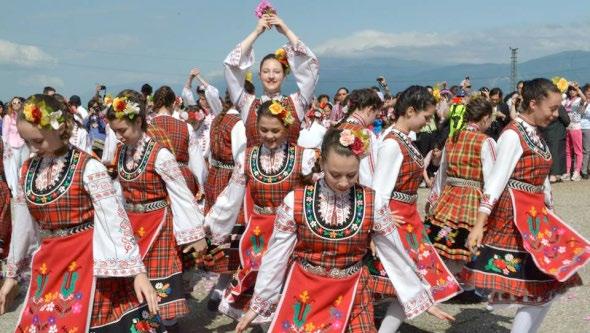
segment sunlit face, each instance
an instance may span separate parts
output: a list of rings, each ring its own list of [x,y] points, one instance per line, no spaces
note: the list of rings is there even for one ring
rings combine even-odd
[[[285,77],[285,73],[281,64],[278,60],[270,58],[264,61],[261,66],[259,75],[264,89],[267,94],[274,94],[280,92],[282,83]]]
[[[22,107],[22,101],[18,98],[14,98],[11,102],[12,109],[16,112],[18,112]]]
[[[578,93],[577,90],[573,89],[569,89],[568,92],[568,94],[569,98],[573,98],[577,97]]]
[[[408,129],[412,131],[417,132],[423,128],[432,118],[435,114],[436,108],[434,105],[430,105],[424,110],[416,111],[413,107],[408,109],[405,116],[408,118]]]
[[[124,144],[133,146],[137,143],[142,136],[144,131],[141,126],[142,124],[142,120],[140,117],[136,117],[133,121],[131,121],[124,119],[118,119],[110,120],[109,123],[111,128],[115,133],[118,140]]]
[[[379,115],[380,114],[380,110],[375,108],[372,105],[371,107],[367,107],[364,111],[365,116],[365,120],[367,123],[368,124],[372,124]]]
[[[257,127],[258,133],[262,144],[266,147],[270,149],[275,149],[279,147],[286,141],[287,137],[287,129],[279,119],[274,117],[264,115],[258,118]]]
[[[20,135],[26,142],[33,153],[36,153],[41,156],[47,156],[52,155],[57,151],[64,148],[65,144],[61,136],[65,130],[63,124],[58,130],[48,129],[41,129],[34,125],[24,120],[19,120],[17,123],[17,128]]]
[[[347,156],[336,153],[333,149],[330,149],[327,154],[326,158],[322,159],[320,164],[324,174],[324,179],[327,185],[334,191],[338,193],[345,193],[358,182],[359,174],[359,166],[360,162],[358,158],[353,155]]]
[[[587,89],[584,93],[584,94],[586,98],[586,100],[590,101],[590,89]]]
[[[557,118],[559,108],[561,104],[562,99],[560,94],[555,92],[550,92],[548,96],[538,101],[533,99],[529,104],[531,112],[526,115],[529,120],[533,121],[535,126],[545,127],[550,124],[553,120]]]
[[[198,102],[200,107],[206,110],[209,110],[209,105],[207,100],[204,94],[200,94],[199,97]]]
[[[335,102],[340,102],[344,100],[348,94],[346,90],[345,89],[341,89],[337,91],[336,98]]]

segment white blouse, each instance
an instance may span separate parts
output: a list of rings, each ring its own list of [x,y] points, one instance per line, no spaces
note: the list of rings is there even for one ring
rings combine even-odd
[[[210,230],[212,237],[212,242],[217,245],[222,244],[230,233],[235,224],[242,205],[245,194],[246,186],[246,179],[244,167],[247,163],[245,151],[242,151],[238,156],[229,184],[218,197],[205,218],[205,224]],[[270,174],[276,173],[283,164],[284,159],[287,158],[285,151],[285,143],[273,152],[263,145],[260,151],[260,166],[265,173]],[[314,150],[310,149],[304,149],[301,160],[301,164],[302,175],[306,176],[311,174],[316,161],[316,155]]]
[[[398,298],[409,318],[416,316],[430,307],[433,303],[428,284],[422,280],[410,258],[404,248],[397,232],[389,210],[374,209],[374,222],[372,238],[376,246],[378,255],[396,290]],[[267,313],[278,303],[283,286],[286,272],[290,262],[284,258],[290,258],[297,243],[297,226],[294,216],[294,192],[290,192],[285,198],[282,205],[278,208],[273,233],[269,241],[268,250],[264,255],[258,274],[251,308],[259,314]],[[329,197],[337,200],[319,203],[330,207],[321,214],[324,219],[332,220],[332,211],[339,216],[347,215],[346,208],[351,206],[349,195],[337,195],[326,185],[324,181],[320,181],[321,201]]]
[[[203,226],[203,213],[193,195],[190,191],[184,178],[174,155],[167,148],[162,148],[157,152],[155,163],[155,171],[164,181],[173,216],[173,228],[176,241],[180,245],[191,243],[201,239],[205,237]],[[126,163],[130,163],[132,158],[133,163],[140,163],[143,153],[130,156],[126,156]],[[146,134],[137,145],[143,145],[149,138]]]
[[[219,96],[219,92],[217,88],[209,84],[205,88],[205,97],[209,106],[211,113],[215,116],[222,112],[223,108],[222,103]],[[187,106],[191,106],[197,104],[192,90],[190,86],[184,86],[181,94],[186,107]]]
[[[108,166],[115,164],[114,160],[118,144],[121,142],[117,138],[115,132],[111,128],[108,122],[105,127],[106,136],[105,139],[102,156],[101,157],[101,162]]]
[[[375,192],[375,207],[380,208],[389,207],[390,198],[397,181],[404,157],[399,144],[397,141],[391,138],[385,138],[381,142],[378,148],[377,156],[379,156],[376,163],[374,175],[371,186]],[[391,127],[388,132],[396,131],[409,142],[412,139],[407,135]]]
[[[312,123],[309,127],[303,127],[300,131],[299,137],[296,145],[306,148],[313,149],[320,149],[323,141],[323,138],[328,129],[327,127],[321,124],[319,120],[314,119]]]
[[[94,154],[92,150],[92,141],[88,134],[87,130],[84,128],[76,125],[73,130],[69,140],[69,143],[73,145],[83,151],[89,154]]]
[[[497,157],[493,167],[489,175],[489,180],[485,182],[482,199],[480,204],[479,211],[489,215],[505,188],[523,152],[520,140],[519,135],[515,130],[508,129],[500,135],[497,145]],[[530,137],[539,145],[545,145],[537,132],[537,128],[529,124],[519,117],[514,120],[523,125]],[[548,208],[553,209],[553,202],[549,178],[547,177],[544,182],[544,186],[545,202]]]
[[[319,67],[319,63],[317,58],[314,54],[303,42],[299,41],[295,46],[289,43],[283,47],[286,51],[289,65],[295,79],[299,91],[290,95],[295,105],[295,109],[300,121],[303,120],[307,105],[311,103],[313,94],[318,81]],[[225,77],[232,102],[241,113],[243,122],[246,123],[251,105],[256,97],[247,93],[244,89],[244,82],[247,70],[254,64],[254,52],[251,48],[242,55],[241,46],[239,43],[228,55],[224,61],[225,71]],[[283,96],[273,96],[261,95],[262,102],[272,99],[281,99]]]
[[[483,143],[480,154],[480,158],[482,167],[483,179],[482,183],[489,181],[491,172],[496,159],[496,143],[493,138],[487,137]],[[434,183],[430,192],[428,200],[431,204],[438,200],[445,186],[447,178],[448,160],[447,162],[446,146],[442,152],[442,156],[438,172],[437,172]]]
[[[130,222],[120,199],[115,192],[112,181],[104,165],[94,159],[89,159],[84,167],[82,179],[84,188],[90,195],[94,209],[94,219],[93,240],[94,276],[101,277],[132,276],[146,271],[139,253],[139,249],[135,240]],[[13,225],[12,236],[7,263],[7,276],[13,278],[17,277],[19,271],[29,264],[33,253],[40,244],[38,225],[30,213],[26,201],[23,188],[19,185],[17,197],[13,201]],[[39,167],[39,178],[44,174],[56,177],[59,173],[58,167],[65,165],[59,161],[64,160],[66,156],[61,156],[52,164],[46,164]],[[45,183],[50,184],[56,180],[45,179]],[[51,173],[48,169],[54,169]]]

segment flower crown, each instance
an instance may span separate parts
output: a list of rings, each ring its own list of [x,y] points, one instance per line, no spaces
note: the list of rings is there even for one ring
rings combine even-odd
[[[61,124],[63,124],[65,121],[62,110],[55,110],[48,105],[43,100],[39,101],[33,99],[25,104],[23,111],[24,116],[25,120],[39,128],[51,128],[57,130]]]
[[[140,108],[138,103],[132,102],[127,99],[127,97],[115,97],[112,102],[112,107],[115,113],[115,117],[118,119],[121,119],[125,117],[129,119],[129,120],[133,120],[140,112]]]
[[[286,50],[284,48],[280,48],[275,51],[274,56],[275,54],[275,59],[280,62],[284,69],[285,73],[287,76],[290,72],[290,66],[289,64]]]
[[[367,129],[357,130],[344,129],[340,134],[339,143],[343,146],[349,148],[353,153],[359,157],[363,157],[369,149],[370,143],[369,134]]]
[[[294,119],[291,113],[284,104],[274,99],[269,107],[269,110],[271,114],[277,117],[282,121],[285,126],[288,126],[294,123]]]

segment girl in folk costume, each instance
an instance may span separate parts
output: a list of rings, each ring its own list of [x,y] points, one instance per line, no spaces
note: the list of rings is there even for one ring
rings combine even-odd
[[[317,58],[312,52],[289,28],[279,16],[270,13],[261,15],[254,31],[247,36],[225,59],[225,76],[232,101],[241,114],[246,130],[248,147],[260,144],[257,128],[256,111],[261,104],[269,100],[277,100],[286,106],[294,122],[289,128],[288,142],[296,143],[298,138],[302,120],[313,95],[318,78],[319,64]],[[246,92],[243,85],[247,69],[254,63],[253,44],[260,35],[274,26],[279,33],[287,37],[289,43],[272,54],[267,55],[261,60],[259,76],[265,93],[259,98]],[[284,80],[291,70],[293,72],[299,91],[288,96],[281,95],[281,87]]]
[[[426,310],[440,317],[451,317],[435,307],[426,283],[422,281],[395,230],[398,223],[387,209],[376,209],[374,191],[358,184],[360,158],[365,154],[369,144],[367,139],[350,130],[330,129],[325,136],[321,151],[321,166],[326,176],[312,185],[298,188],[288,194],[277,211],[275,226],[268,250],[264,255],[257,281],[253,300],[248,311],[235,330],[242,333],[257,316],[269,316],[276,310],[269,332],[329,331],[334,332],[375,332],[370,278],[362,259],[368,251],[370,240],[374,241],[385,268],[399,292],[399,299],[407,316],[414,317]],[[285,281],[285,273],[289,267],[289,272]]]
[[[241,237],[239,246],[241,266],[220,304],[220,311],[234,318],[239,318],[247,307],[253,287],[262,256],[266,250],[273,230],[273,223],[277,208],[287,193],[303,182],[303,177],[310,175],[316,160],[315,151],[299,147],[287,141],[290,126],[294,126],[294,119],[287,106],[276,100],[270,100],[261,104],[256,114],[258,133],[261,140],[260,144],[247,148],[245,154],[239,155],[230,183],[219,196],[206,217],[206,225],[210,228],[214,245],[225,243],[235,224],[246,190],[252,199],[252,204],[245,205],[245,214],[246,228]]]
[[[460,286],[445,265],[428,239],[423,223],[416,206],[418,188],[423,179],[423,158],[408,136],[410,131],[418,132],[433,116],[436,103],[433,96],[425,87],[417,86],[411,86],[401,93],[395,108],[396,116],[396,122],[380,144],[373,182],[373,186],[376,196],[376,207],[381,209],[388,208],[405,222],[397,231],[404,247],[429,285],[435,302],[441,302],[452,297],[461,291]],[[403,319],[404,315],[398,302],[394,301],[390,305],[380,330],[384,332],[395,332]],[[383,273],[374,275],[374,292],[389,295],[400,292],[397,288],[393,291],[393,287],[385,277]]]
[[[191,193],[197,195],[204,185],[207,171],[203,155],[198,145],[197,139],[194,134],[193,127],[182,120],[177,119],[172,116],[173,107],[176,97],[171,88],[167,86],[162,86],[154,92],[154,110],[156,114],[151,121],[152,125],[161,129],[170,141],[172,151],[175,156],[186,183]]]
[[[210,137],[212,122],[217,115],[222,112],[223,108],[222,102],[220,98],[218,89],[211,85],[202,77],[199,68],[193,68],[190,72],[189,77],[182,92],[182,97],[185,103],[185,106],[190,106],[197,105],[203,114],[203,119],[200,119],[198,126],[193,126],[201,150],[205,159],[207,159],[209,155],[210,143]],[[201,84],[197,88],[198,101],[195,101],[195,99],[191,89],[192,81],[196,78]]]
[[[488,179],[496,157],[494,140],[485,134],[491,123],[493,108],[491,103],[482,96],[470,96],[464,116],[466,125],[464,129],[458,129],[447,141],[442,153],[441,165],[437,174],[429,197],[427,210],[431,213],[427,228],[430,239],[453,273],[458,274],[465,263],[471,261],[471,254],[465,243],[468,235],[476,221],[478,208],[480,203],[482,186]]]
[[[30,262],[32,277],[16,332],[97,332],[122,332],[138,324],[159,326],[157,318],[150,317],[148,311],[157,312],[157,294],[147,278],[138,247],[133,235],[130,223],[104,166],[85,152],[68,144],[71,126],[71,116],[64,105],[49,95],[35,95],[26,100],[23,110],[18,113],[18,130],[36,154],[23,165],[13,213],[14,221],[7,268],[7,279],[0,292],[0,313],[4,313],[6,296],[17,283],[16,277]],[[115,296],[118,301],[108,308],[104,300]],[[140,305],[145,298],[149,305]],[[124,278],[134,276],[133,280]]]
[[[364,133],[363,135],[367,135],[370,142],[369,152],[361,159],[359,181],[360,185],[371,187],[373,180],[374,169],[377,155],[378,140],[372,131],[364,131],[364,129],[368,129],[373,123],[380,112],[383,102],[378,95],[373,89],[361,89],[357,90],[353,90],[349,96],[348,112],[342,120],[336,127],[342,129],[347,129]]]
[[[522,110],[519,116],[506,126],[497,143],[497,159],[485,184],[476,224],[472,229],[467,239],[467,244],[478,256],[463,269],[462,278],[476,287],[487,291],[490,303],[504,303],[521,305],[513,323],[512,332],[536,332],[540,326],[553,298],[572,286],[581,284],[580,276],[575,272],[590,259],[590,244],[552,212],[552,201],[548,176],[551,165],[551,156],[546,145],[537,132],[537,126],[545,127],[557,117],[561,100],[560,91],[550,80],[540,78],[525,82],[523,88]]]
[[[224,111],[216,116],[212,124],[211,145],[208,176],[205,188],[205,212],[208,213],[220,195],[230,183],[237,161],[243,157],[246,146],[245,128],[238,111],[233,106],[229,97],[229,93],[226,92]],[[224,290],[231,279],[231,275],[239,268],[239,238],[244,229],[243,219],[238,219],[231,233],[229,244],[223,244],[219,246],[212,246],[208,254],[201,259],[207,270],[221,274],[211,294],[208,305],[209,310],[216,311]],[[251,82],[245,81],[246,90],[250,93],[254,93],[254,87]]]
[[[117,173],[125,201],[125,208],[130,218],[134,233],[138,239],[141,254],[148,271],[148,275],[159,296],[161,317],[168,330],[174,332],[178,331],[177,317],[189,313],[184,295],[181,260],[176,245],[184,245],[184,253],[192,251],[201,252],[207,247],[202,226],[203,215],[199,210],[193,195],[188,188],[182,172],[172,153],[146,134],[145,105],[140,93],[132,90],[123,90],[114,100],[106,115],[112,129],[122,143],[115,156]]]

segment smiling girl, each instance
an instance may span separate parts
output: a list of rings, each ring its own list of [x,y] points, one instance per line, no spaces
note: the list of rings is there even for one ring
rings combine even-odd
[[[248,148],[261,142],[256,128],[257,122],[256,111],[262,103],[272,99],[280,101],[287,109],[295,121],[289,128],[288,137],[289,142],[296,143],[304,116],[308,105],[312,102],[312,98],[318,78],[319,64],[317,58],[312,52],[289,28],[280,17],[275,14],[264,14],[259,20],[254,31],[249,34],[225,59],[225,76],[232,101],[241,114],[242,119],[246,127],[246,132],[248,140]],[[254,64],[254,54],[252,47],[259,36],[273,27],[287,38],[289,43],[273,53],[267,55],[261,60],[259,76],[265,94],[258,98],[244,90],[244,81],[247,70]],[[293,72],[299,91],[288,96],[282,96],[281,91],[282,85],[289,72]]]

